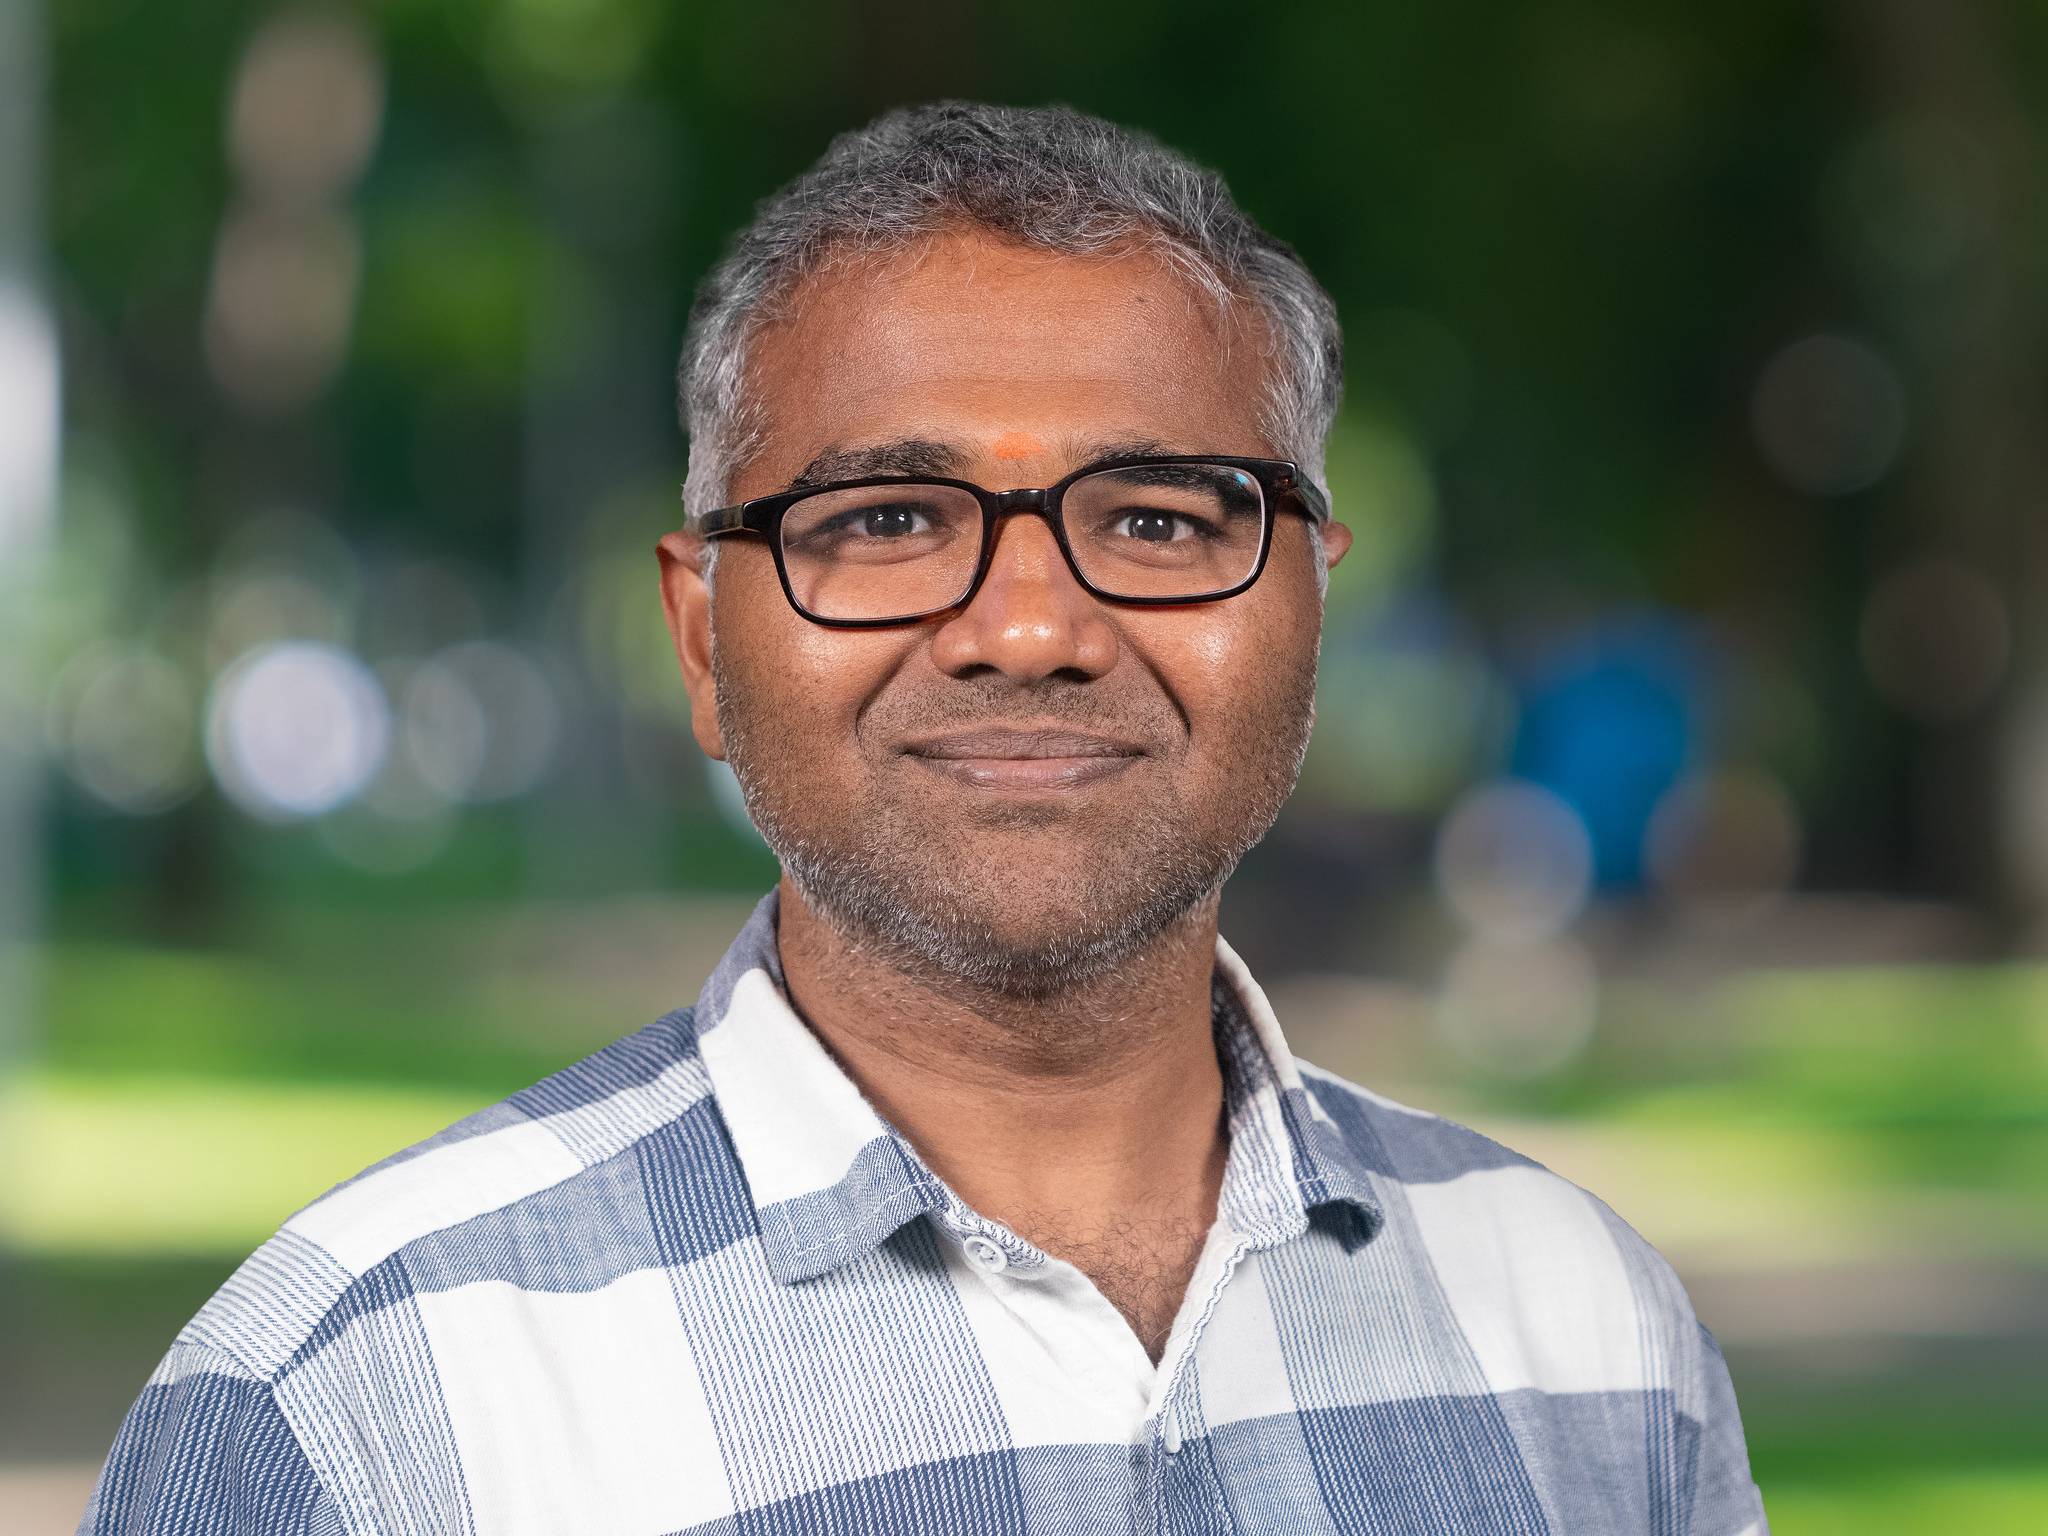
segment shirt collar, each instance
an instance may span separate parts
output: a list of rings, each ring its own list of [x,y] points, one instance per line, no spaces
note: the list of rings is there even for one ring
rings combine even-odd
[[[920,1214],[936,1213],[957,1230],[973,1225],[1000,1241],[1013,1235],[969,1211],[868,1102],[788,1004],[776,941],[777,892],[763,898],[703,988],[693,1017],[703,1062],[754,1203],[769,1270],[787,1284],[831,1271],[866,1253]],[[1368,1237],[1380,1220],[1371,1174],[1306,1087],[1267,1000],[1240,958],[1219,937],[1213,985],[1217,1039],[1226,1082],[1226,1110],[1231,1138],[1218,1214],[1258,1248],[1300,1236],[1317,1207],[1346,1206]]]

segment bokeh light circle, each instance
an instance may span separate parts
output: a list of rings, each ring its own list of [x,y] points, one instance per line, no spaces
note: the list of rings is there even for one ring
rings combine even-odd
[[[1479,936],[1462,947],[1451,960],[1438,1002],[1437,1023],[1441,1035],[1462,1057],[1492,1074],[1512,1078],[1533,1078],[1557,1071],[1581,1055],[1592,1038],[1598,1015],[1598,973],[1585,947],[1567,938],[1505,941]]]
[[[402,722],[405,747],[425,780],[452,801],[489,802],[511,799],[533,790],[554,765],[559,745],[562,711],[555,686],[542,666],[510,646],[495,641],[472,641],[447,648],[420,666],[404,689]]]
[[[1844,336],[1816,335],[1794,342],[1772,357],[1760,372],[1751,401],[1751,427],[1760,452],[1780,479],[1797,491],[1816,496],[1838,496],[1865,489],[1883,477],[1897,459],[1905,437],[1907,413],[1905,390],[1892,366],[1866,343]]]
[[[1678,906],[1691,912],[1741,912],[1757,909],[1788,892],[1798,871],[1803,834],[1800,816],[1789,792],[1777,778],[1755,768],[1726,767],[1700,771],[1677,782],[1659,801],[1645,832],[1644,866],[1652,885]]]
[[[236,661],[216,680],[208,702],[206,752],[216,780],[231,799],[247,813],[265,820],[287,820],[322,815],[361,794],[380,769],[390,740],[390,713],[383,691],[369,669],[348,651],[321,642],[289,641],[255,650]]]
[[[196,727],[198,700],[184,673],[167,658],[145,650],[90,651],[66,668],[53,690],[61,716],[53,732],[64,765],[74,781],[101,803],[128,814],[143,815],[164,811],[187,797],[201,780]]]
[[[384,98],[383,69],[361,23],[342,12],[288,11],[267,21],[252,39],[235,78],[229,105],[228,157],[246,184],[284,199],[309,201],[334,195],[360,176],[378,138]]]
[[[1435,877],[1444,902],[1474,933],[1500,941],[1532,941],[1562,932],[1578,917],[1589,897],[1595,870],[1590,835],[1578,813],[1557,794],[1527,781],[1501,780],[1472,791],[1455,807],[1440,831],[1435,850]]]

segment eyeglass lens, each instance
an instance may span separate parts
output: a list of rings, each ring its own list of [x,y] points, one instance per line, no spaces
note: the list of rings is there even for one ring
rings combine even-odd
[[[1224,465],[1184,464],[1112,468],[1081,476],[1067,486],[1059,512],[1076,568],[1097,591],[1120,598],[1193,599],[1238,588],[1254,573],[1263,539],[1266,509],[1258,480],[1241,470]],[[788,506],[781,525],[781,551],[792,593],[801,609],[819,618],[876,620],[920,615],[952,606],[964,596],[981,559],[984,525],[979,500],[965,489],[934,484],[896,484],[824,491]]]

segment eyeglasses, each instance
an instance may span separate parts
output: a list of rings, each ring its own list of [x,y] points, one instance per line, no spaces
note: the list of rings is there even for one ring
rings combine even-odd
[[[1292,507],[1320,523],[1329,517],[1327,501],[1291,461],[1241,457],[1160,455],[1109,459],[1080,469],[1050,487],[993,492],[965,480],[882,475],[787,491],[704,514],[696,530],[706,538],[749,532],[767,537],[785,594],[799,615],[822,625],[853,628],[906,623],[960,607],[973,599],[991,564],[999,518],[1026,512],[1046,519],[1077,582],[1094,597],[1125,604],[1160,605],[1216,601],[1240,593],[1256,582],[1269,554],[1276,508]]]

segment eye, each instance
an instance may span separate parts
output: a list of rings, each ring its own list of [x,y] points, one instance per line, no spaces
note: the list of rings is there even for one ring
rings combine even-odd
[[[848,541],[889,542],[935,531],[937,522],[930,508],[913,503],[899,501],[852,507],[832,515],[806,532],[806,539],[815,542],[840,543]]]
[[[861,509],[847,515],[850,526],[847,531],[870,537],[887,539],[928,531],[931,526],[931,516],[925,509],[906,503],[891,503]]]
[[[1184,514],[1157,508],[1137,508],[1120,513],[1112,524],[1113,531],[1121,536],[1143,542],[1161,543],[1181,541],[1199,537],[1209,531],[1205,524]]]

